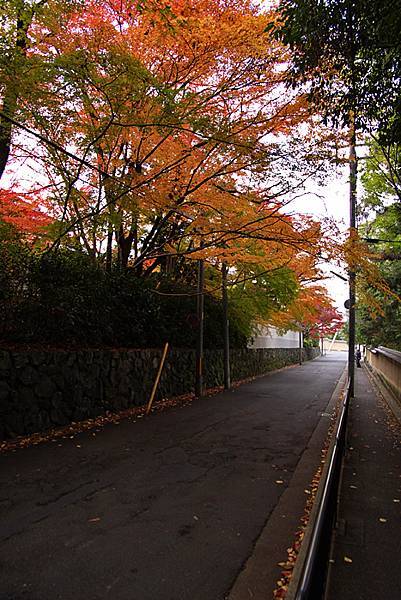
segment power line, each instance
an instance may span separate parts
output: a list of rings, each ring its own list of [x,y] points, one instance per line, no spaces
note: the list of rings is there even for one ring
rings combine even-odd
[[[401,243],[401,240],[391,240],[375,238],[360,238],[364,241],[371,244],[386,243]]]
[[[79,157],[62,146],[56,142],[31,129],[25,125],[11,117],[2,111],[0,111],[0,116],[7,121],[17,127],[23,130],[34,137],[35,137],[44,143],[55,149],[83,165],[84,165],[102,175],[113,179],[117,179],[99,167],[94,165],[85,159]]]
[[[341,275],[335,271],[334,270],[330,270],[330,274],[331,273],[342,280],[346,282],[348,282],[348,278],[345,277]]]

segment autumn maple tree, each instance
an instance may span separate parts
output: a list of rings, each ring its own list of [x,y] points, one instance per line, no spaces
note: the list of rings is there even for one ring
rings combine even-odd
[[[286,92],[283,85],[289,52],[271,35],[270,26],[275,27],[276,13],[257,9],[252,1],[156,0],[143,3],[115,0],[14,2],[4,11],[7,51],[14,60],[12,69],[4,61],[1,114],[8,175],[14,194],[19,192],[19,165],[29,170],[33,196],[45,189],[46,209],[53,222],[47,253],[64,248],[80,249],[109,273],[115,268],[127,270],[142,278],[163,277],[180,280],[188,272],[187,259],[208,261],[207,290],[219,294],[222,262],[229,266],[229,284],[233,296],[241,293],[267,314],[283,310],[308,284],[322,278],[317,265],[323,254],[330,257],[337,243],[332,231],[316,220],[289,213],[287,204],[303,191],[304,181],[326,166],[333,137],[310,111],[305,95],[295,89]],[[12,92],[13,102],[6,100]]]
[[[115,260],[126,266],[130,260],[137,272],[142,274],[145,264],[158,268],[172,248],[179,253],[195,252],[201,246],[214,248],[238,241],[257,230],[260,236],[272,237],[266,202],[280,200],[300,186],[303,178],[321,166],[312,160],[306,161],[295,177],[294,161],[311,154],[312,138],[305,135],[301,145],[298,125],[312,126],[303,96],[282,93],[283,69],[286,57],[281,45],[264,32],[271,16],[259,13],[250,3],[191,2],[149,3],[143,9],[133,2],[105,2],[93,1],[62,14],[57,11],[31,27],[27,57],[38,60],[37,91],[33,102],[25,98],[23,112],[34,130],[64,147],[74,148],[82,163],[64,155],[55,147],[43,144],[39,153],[35,148],[35,161],[40,160],[54,188],[54,200],[66,231],[73,231],[93,256],[105,255],[108,266]],[[111,256],[116,243],[119,256]],[[88,161],[98,168],[87,168]]]
[[[328,294],[326,289],[321,284],[313,283],[306,283],[300,290],[295,298],[285,309],[274,314],[272,324],[281,329],[288,330],[288,329],[308,331],[312,336],[319,336],[333,334],[343,326],[343,317],[333,305],[333,301]]]
[[[343,327],[344,321],[342,315],[333,307],[321,307],[316,317],[313,325],[309,329],[310,335],[322,338],[329,335],[333,335]]]
[[[40,197],[33,197],[28,194],[17,193],[4,189],[0,189],[0,220],[9,224],[26,237],[31,242],[40,237],[46,237],[46,230],[53,220],[45,211],[41,204]]]

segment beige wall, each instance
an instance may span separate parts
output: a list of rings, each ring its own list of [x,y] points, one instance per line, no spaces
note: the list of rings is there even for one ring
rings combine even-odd
[[[401,399],[401,352],[396,351],[383,347],[376,348],[378,349],[367,350],[366,359],[373,369],[390,387],[397,396]]]
[[[324,338],[324,343],[323,347],[325,352],[329,351],[330,349],[333,351],[347,351],[348,349],[348,342],[339,340],[334,341],[333,345],[331,341],[331,340],[327,338]]]

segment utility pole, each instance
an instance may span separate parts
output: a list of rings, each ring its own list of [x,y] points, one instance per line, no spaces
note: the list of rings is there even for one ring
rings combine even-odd
[[[203,390],[203,365],[204,319],[204,263],[203,259],[198,259],[198,266],[197,289],[197,317],[198,331],[196,351],[196,361],[195,384],[195,396],[198,398],[202,396]]]
[[[303,363],[303,333],[301,325],[299,325],[299,332],[298,330],[299,338],[299,364],[302,365]]]
[[[224,355],[224,389],[229,390],[231,385],[230,376],[230,358],[229,335],[228,307],[227,288],[227,277],[228,269],[227,264],[223,261],[222,268],[222,291],[223,313],[223,333]]]
[[[355,330],[356,314],[355,310],[356,296],[356,273],[352,265],[349,272],[349,325],[348,368],[348,372],[350,384],[350,393],[352,398],[354,395],[355,363]],[[355,238],[356,230],[356,203],[357,181],[357,168],[356,145],[355,118],[351,114],[349,155],[349,173],[350,177],[349,188],[350,222],[350,236],[351,242]]]

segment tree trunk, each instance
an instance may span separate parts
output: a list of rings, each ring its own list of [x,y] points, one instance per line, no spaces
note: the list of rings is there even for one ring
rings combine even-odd
[[[111,224],[109,224],[107,238],[106,259],[106,271],[110,273],[112,268],[112,251],[113,233],[113,229]]]
[[[5,88],[3,102],[1,109],[0,120],[0,180],[3,175],[9,158],[11,148],[12,128],[12,122],[6,118],[14,118],[17,110],[19,93],[19,82],[18,65],[20,57],[26,57],[27,43],[27,33],[32,21],[33,15],[32,11],[26,17],[27,9],[23,4],[20,8],[16,25],[16,35],[14,63],[11,67],[9,80],[5,84]],[[25,13],[24,18],[21,15]]]
[[[197,334],[196,357],[195,382],[195,397],[200,398],[203,393],[203,364],[204,342],[204,262],[201,258],[198,262],[198,272],[197,295],[197,312],[198,330]]]
[[[229,331],[228,308],[227,281],[228,268],[226,263],[223,262],[222,267],[222,294],[223,316],[223,333],[224,355],[224,387],[226,390],[230,389],[231,384],[230,371],[230,352]]]
[[[6,118],[0,115],[0,180],[3,175],[8,161],[11,147],[12,125]],[[14,92],[10,90],[6,90],[2,110],[6,115],[12,117],[15,115],[17,103],[17,98]]]
[[[124,234],[123,226],[121,225],[119,230],[118,237],[119,250],[120,250],[119,254],[120,258],[120,265],[122,269],[126,269],[128,265],[128,262],[133,243],[135,235],[133,231],[130,231],[128,235]]]

